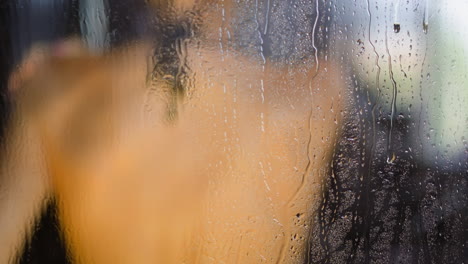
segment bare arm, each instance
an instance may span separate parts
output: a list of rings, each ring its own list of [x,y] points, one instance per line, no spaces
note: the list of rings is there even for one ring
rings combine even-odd
[[[13,110],[13,115],[7,127],[5,141],[0,153],[0,264],[9,263],[16,263],[17,259],[23,248],[26,240],[30,237],[33,227],[43,208],[50,188],[46,173],[44,162],[44,157],[41,152],[39,135],[35,129],[33,123],[28,120],[28,116],[24,110],[18,107]],[[10,89],[15,88],[15,85],[20,85],[21,80],[17,77],[28,77],[28,72],[23,71],[28,67],[22,67],[22,72],[18,71],[12,78],[10,84]],[[29,62],[34,60],[30,58]]]
[[[18,123],[19,126],[12,128],[14,135],[8,139],[7,148],[2,159],[0,181],[0,263],[15,263],[16,258],[23,248],[25,239],[29,237],[34,224],[38,217],[45,203],[46,195],[49,189],[48,181],[46,177],[38,140],[32,132],[32,129],[25,124]]]

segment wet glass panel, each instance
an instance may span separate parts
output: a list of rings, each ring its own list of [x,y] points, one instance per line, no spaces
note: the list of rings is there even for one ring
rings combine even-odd
[[[44,263],[465,263],[467,258],[468,102],[466,4],[464,0],[442,1],[364,0],[360,1],[292,0],[97,0],[21,0],[0,2],[0,93],[2,147],[0,157],[0,263]]]

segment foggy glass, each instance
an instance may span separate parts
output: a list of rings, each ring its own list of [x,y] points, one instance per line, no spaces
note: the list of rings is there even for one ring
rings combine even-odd
[[[117,69],[103,70],[103,83],[111,85],[116,94],[96,96],[75,107],[80,117],[63,125],[72,133],[57,132],[56,142],[81,163],[101,142],[87,137],[101,138],[105,126],[99,114],[107,109],[107,98],[114,98],[121,107],[111,114],[123,124],[116,136],[124,143],[136,128],[128,125],[130,120],[143,127],[177,127],[181,122],[187,130],[164,134],[155,142],[172,150],[158,156],[158,150],[147,150],[141,157],[150,177],[163,166],[172,166],[167,173],[188,175],[182,168],[204,171],[196,178],[183,178],[186,184],[161,181],[169,187],[157,188],[142,182],[135,188],[162,195],[176,212],[173,219],[167,215],[168,237],[176,237],[186,228],[184,219],[196,219],[196,227],[188,240],[183,240],[184,259],[179,263],[466,263],[468,259],[468,71],[468,30],[465,25],[468,5],[465,1],[343,0],[207,0],[137,1],[123,0],[30,0],[0,2],[0,68],[2,144],[7,146],[16,102],[12,90],[21,88],[22,79],[29,68],[41,67],[42,57],[73,53],[76,41],[97,58],[112,61]],[[51,199],[20,255],[19,263],[73,263],[63,224],[59,221],[60,199]],[[109,210],[122,234],[135,235],[136,242],[146,227],[125,219],[132,215],[140,198],[120,197],[122,211]],[[45,92],[25,96],[39,110],[49,107],[48,101],[41,105]],[[114,249],[123,256],[132,256],[127,243],[123,250]],[[99,245],[110,232],[103,227],[102,235],[97,235]],[[44,87],[61,86],[47,80],[39,79]],[[5,146],[2,150],[2,162],[10,155]],[[186,200],[177,201],[178,194],[187,194]],[[122,246],[118,238],[107,243]],[[78,67],[70,76],[81,76]],[[136,83],[145,87],[143,92],[136,88]]]

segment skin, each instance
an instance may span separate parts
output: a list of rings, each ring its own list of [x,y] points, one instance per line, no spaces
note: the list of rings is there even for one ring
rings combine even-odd
[[[52,197],[57,200],[59,222],[72,259],[78,263],[302,263],[313,215],[320,197],[322,180],[327,174],[334,141],[339,134],[340,113],[344,100],[339,94],[344,85],[332,62],[319,61],[320,67],[282,65],[271,62],[266,66],[261,62],[235,53],[223,54],[209,47],[186,43],[189,89],[177,99],[178,117],[174,120],[167,120],[167,88],[163,81],[148,82],[147,59],[151,51],[150,46],[136,45],[101,56],[93,56],[71,42],[69,51],[57,53],[51,48],[38,57],[32,50],[35,68],[27,58],[13,78],[10,87],[15,103],[1,165],[0,204],[0,263],[13,263],[43,206]],[[182,1],[177,5],[189,8],[192,1]],[[214,29],[219,21],[212,21],[206,30]]]

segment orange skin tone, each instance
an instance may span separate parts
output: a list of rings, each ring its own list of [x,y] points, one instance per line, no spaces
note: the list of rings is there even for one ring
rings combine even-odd
[[[143,44],[101,56],[93,56],[79,48],[60,55],[46,55],[35,63],[38,68],[24,67],[13,76],[10,87],[17,103],[9,130],[7,150],[2,167],[5,198],[0,200],[0,210],[14,216],[11,221],[0,218],[0,226],[10,226],[5,236],[0,252],[9,257],[0,263],[12,263],[42,206],[48,199],[55,198],[58,205],[58,217],[70,255],[76,263],[302,263],[313,216],[321,195],[321,183],[327,174],[334,142],[339,133],[340,114],[345,100],[339,96],[344,84],[331,62],[320,61],[318,69],[313,65],[306,71],[298,66],[287,66],[270,63],[265,66],[261,62],[238,56],[234,52],[224,55],[207,48],[198,48],[188,43],[187,48],[187,62],[190,67],[191,90],[179,101],[177,120],[167,121],[164,81],[148,85],[146,64],[150,49]],[[17,203],[32,204],[19,207],[24,213],[6,206],[6,202]],[[181,1],[179,6],[190,7],[193,1]],[[28,160],[44,160],[24,167]],[[34,143],[24,147],[17,147],[27,140]],[[25,178],[16,186],[16,177]],[[17,196],[28,191],[32,196]],[[216,21],[208,28],[215,27]]]

